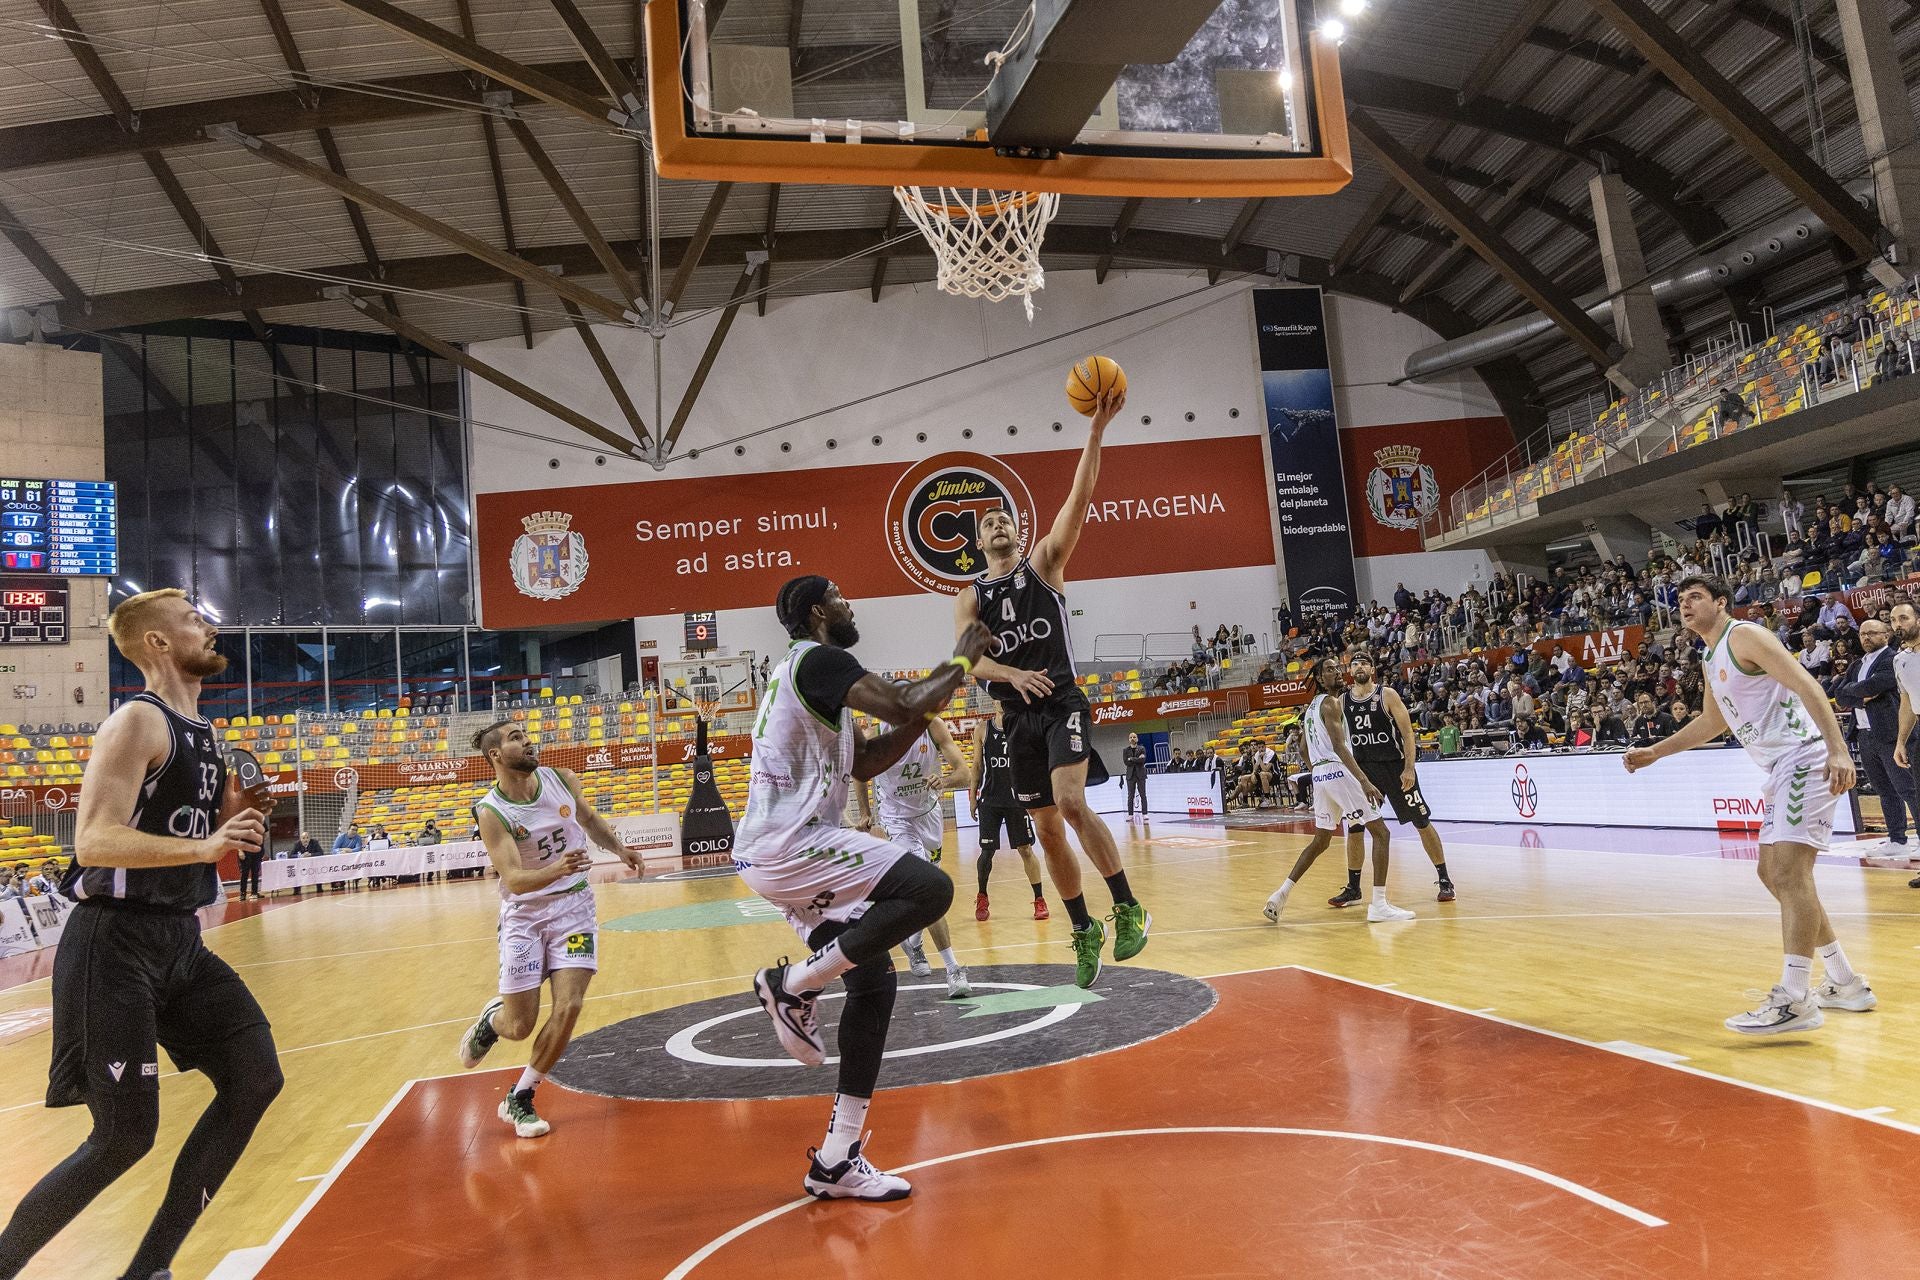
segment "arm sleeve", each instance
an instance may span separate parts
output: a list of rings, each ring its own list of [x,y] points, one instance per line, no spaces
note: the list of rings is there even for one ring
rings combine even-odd
[[[857,660],[844,649],[821,645],[807,651],[798,665],[795,678],[797,691],[810,709],[825,719],[836,722],[844,706],[847,692],[867,673]]]

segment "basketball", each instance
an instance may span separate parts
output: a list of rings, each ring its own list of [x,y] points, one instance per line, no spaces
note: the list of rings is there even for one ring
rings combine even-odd
[[[1075,364],[1066,382],[1066,394],[1073,408],[1082,415],[1091,416],[1096,412],[1100,395],[1109,391],[1124,392],[1128,386],[1124,370],[1112,359],[1103,355],[1095,355]]]

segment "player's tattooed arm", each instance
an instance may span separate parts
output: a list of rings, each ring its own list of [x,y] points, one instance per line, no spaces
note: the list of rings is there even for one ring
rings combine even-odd
[[[1088,437],[1077,466],[1071,490],[1048,533],[1038,544],[1031,558],[1040,576],[1058,591],[1063,587],[1067,563],[1077,546],[1098,477],[1104,431],[1124,407],[1126,392],[1102,393],[1091,422]]]
[[[952,658],[938,666],[920,680],[899,684],[867,672],[846,691],[845,706],[891,725],[912,727],[914,733],[901,748],[901,753],[926,728],[926,722],[945,708],[953,692],[980,663],[991,638],[986,627],[976,620],[961,630]]]
[[[597,846],[617,856],[631,869],[637,872],[642,870],[642,860],[638,854],[628,849],[605,818],[585,796],[580,779],[570,770],[558,767],[555,771],[573,797],[579,821],[589,837]]]

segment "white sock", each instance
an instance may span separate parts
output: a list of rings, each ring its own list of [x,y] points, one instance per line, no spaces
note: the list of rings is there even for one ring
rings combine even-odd
[[[852,1145],[861,1139],[871,1099],[837,1092],[827,1134],[819,1149],[819,1162],[829,1168],[848,1159]]]
[[[1375,886],[1372,891],[1372,903],[1376,905],[1388,905],[1386,890],[1384,886]]]
[[[1277,889],[1274,896],[1284,900],[1289,897],[1296,884],[1294,880],[1289,879],[1283,882],[1281,886]]]
[[[954,951],[951,947],[939,949],[939,956],[946,971],[950,973],[958,970],[960,966]]]
[[[1805,1000],[1809,994],[1812,966],[1812,957],[1788,955],[1784,957],[1781,985],[1795,1001]]]
[[[835,939],[803,961],[789,966],[784,984],[789,993],[796,994],[820,991],[830,982],[855,967],[854,962],[843,955],[839,941]]]
[[[1859,976],[1850,964],[1838,940],[1817,948],[1817,953],[1828,978],[1837,984],[1844,986],[1854,981]]]
[[[522,1092],[533,1089],[545,1079],[545,1073],[536,1070],[529,1066],[522,1073],[513,1091]]]

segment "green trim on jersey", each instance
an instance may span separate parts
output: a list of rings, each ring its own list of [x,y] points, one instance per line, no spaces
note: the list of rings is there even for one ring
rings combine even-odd
[[[837,732],[842,731],[842,725],[836,721],[829,719],[818,711],[807,699],[799,687],[800,668],[804,661],[806,654],[817,650],[822,647],[818,642],[808,641],[795,641],[793,645],[806,644],[810,647],[794,660],[792,690],[802,707],[817,721],[824,726]]]
[[[1727,625],[1713,644],[1709,646],[1707,653],[1709,660],[1722,643],[1727,644],[1727,659],[1736,670],[1749,677],[1762,677],[1768,674],[1763,668],[1757,669],[1749,668],[1733,653],[1729,638],[1739,620],[1729,619]]]

